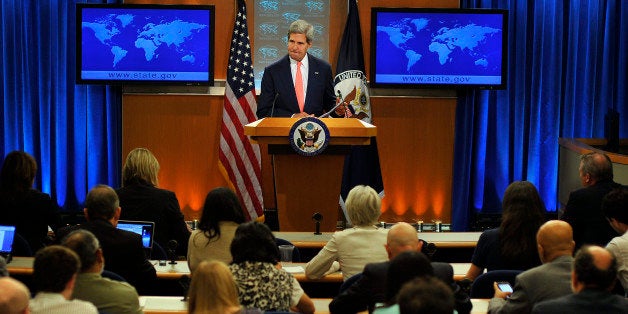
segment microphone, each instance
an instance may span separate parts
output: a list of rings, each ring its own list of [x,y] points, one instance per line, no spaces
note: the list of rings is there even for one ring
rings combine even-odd
[[[317,212],[315,212],[312,217],[312,218],[315,222],[315,235],[319,235],[321,234],[320,229],[320,222],[322,221],[323,217],[323,216],[321,213]]]
[[[342,102],[340,102],[334,106],[331,110],[325,113],[318,117],[319,118],[323,118],[327,117],[333,112],[342,104],[344,103]]]
[[[174,240],[170,240],[167,245],[168,249],[168,253],[170,256],[170,260],[169,264],[173,265],[177,264],[176,259],[176,248],[178,247],[178,243],[177,241],[173,239]]]
[[[276,92],[273,100],[272,105],[270,117],[273,117],[274,111],[275,106],[277,98],[278,98],[279,94],[280,93]]]

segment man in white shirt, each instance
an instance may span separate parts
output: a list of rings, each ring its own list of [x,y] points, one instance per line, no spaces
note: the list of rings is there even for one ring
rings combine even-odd
[[[628,203],[628,188],[622,187],[609,192],[604,198],[602,204],[602,210],[612,228],[621,235],[614,238],[607,244],[606,248],[615,255],[617,263],[617,276],[620,282],[623,287],[624,291],[628,291]]]
[[[33,279],[37,292],[36,296],[30,301],[30,307],[31,313],[60,314],[70,314],[74,313],[89,314],[97,314],[98,310],[94,305],[88,302],[79,300],[70,300],[72,295],[76,279],[80,266],[80,260],[76,253],[68,248],[62,246],[54,245],[43,248],[36,253],[33,268]]]

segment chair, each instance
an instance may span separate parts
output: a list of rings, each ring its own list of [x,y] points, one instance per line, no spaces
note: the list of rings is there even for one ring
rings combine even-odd
[[[341,293],[348,289],[349,287],[358,281],[362,277],[362,273],[358,273],[350,277],[345,281],[342,283],[339,289],[339,293]]]
[[[299,249],[295,246],[293,252],[292,258],[292,262],[296,263],[301,262],[301,259]],[[275,241],[277,246],[282,245],[292,245],[294,246],[290,241],[284,239],[278,238],[276,238]]]
[[[493,270],[485,273],[477,277],[473,282],[471,286],[470,293],[470,297],[475,299],[480,298],[480,299],[493,298],[494,292],[493,283],[499,281],[505,281],[510,283],[510,285],[514,287],[515,281],[515,277],[523,271],[521,270]]]
[[[11,255],[14,256],[22,256],[29,257],[33,256],[33,252],[30,245],[26,239],[18,233],[14,233],[14,240],[13,245],[11,251]]]
[[[102,277],[111,279],[117,281],[126,282],[126,280],[120,275],[114,272],[107,270],[103,270],[103,271],[101,274]]]
[[[165,250],[164,249],[158,242],[154,241],[153,246],[150,252],[150,259],[155,260],[169,260],[169,258]]]

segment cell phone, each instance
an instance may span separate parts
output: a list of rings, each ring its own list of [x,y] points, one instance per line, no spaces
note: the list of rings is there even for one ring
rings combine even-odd
[[[497,285],[500,290],[504,292],[513,292],[513,290],[511,286],[508,282],[497,282]]]

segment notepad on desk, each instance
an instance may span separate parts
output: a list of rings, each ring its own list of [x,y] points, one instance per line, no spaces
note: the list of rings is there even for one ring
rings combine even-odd
[[[305,271],[303,267],[301,266],[282,266],[282,270],[283,269],[289,273],[304,273]]]

